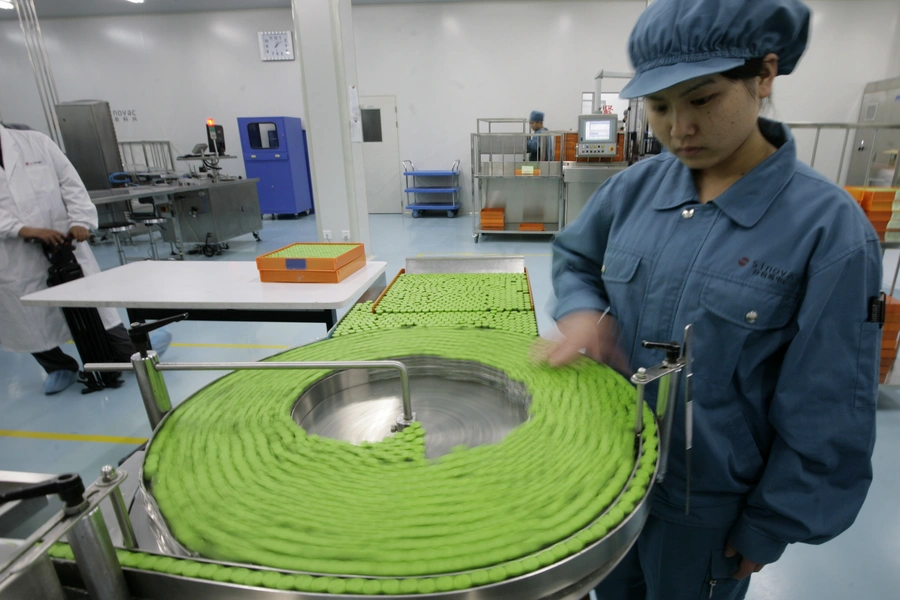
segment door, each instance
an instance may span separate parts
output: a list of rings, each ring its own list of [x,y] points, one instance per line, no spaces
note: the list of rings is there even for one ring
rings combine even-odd
[[[365,96],[360,98],[360,107],[363,130],[363,152],[369,213],[402,213],[404,204],[399,149],[397,114],[395,96]]]

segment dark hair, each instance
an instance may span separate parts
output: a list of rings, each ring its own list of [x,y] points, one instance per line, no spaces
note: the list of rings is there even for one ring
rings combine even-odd
[[[721,73],[722,76],[732,81],[744,81],[766,76],[768,72],[763,58],[754,58],[746,60],[744,64],[727,71]]]
[[[751,83],[758,77],[765,77],[769,73],[764,58],[753,58],[746,60],[744,64],[729,70],[721,73],[722,76],[731,81],[743,82],[748,92],[752,96],[756,97],[757,93],[757,88]],[[762,109],[768,109],[771,105],[771,96],[763,100]]]

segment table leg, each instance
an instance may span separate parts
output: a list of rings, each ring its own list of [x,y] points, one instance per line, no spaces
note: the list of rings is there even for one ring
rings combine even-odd
[[[325,311],[324,320],[326,327],[326,331],[331,331],[337,321],[337,314],[335,309]]]
[[[174,196],[169,196],[168,199],[172,216],[173,231],[175,240],[174,244],[176,249],[176,260],[184,260],[183,244],[183,240],[180,222],[180,217]]]

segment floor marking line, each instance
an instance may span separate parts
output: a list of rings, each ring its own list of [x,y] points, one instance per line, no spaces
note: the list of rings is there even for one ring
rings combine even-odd
[[[14,430],[0,430],[0,437],[6,437],[47,440],[87,442],[100,443],[129,444],[141,444],[147,441],[147,438],[128,437],[96,435],[71,434],[47,432],[18,431]]]
[[[211,343],[200,343],[174,342],[169,346],[171,347],[214,348],[243,349],[287,349],[292,348],[292,346],[284,345],[272,345],[250,344],[233,344]],[[69,344],[75,344],[71,340],[66,343]]]

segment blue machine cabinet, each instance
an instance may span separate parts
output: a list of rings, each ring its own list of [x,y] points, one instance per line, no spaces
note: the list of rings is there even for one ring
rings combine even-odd
[[[238,118],[238,122],[247,177],[260,179],[258,186],[260,210],[261,214],[290,215],[309,214],[314,208],[306,134],[300,118],[290,117],[259,117],[255,118]]]

